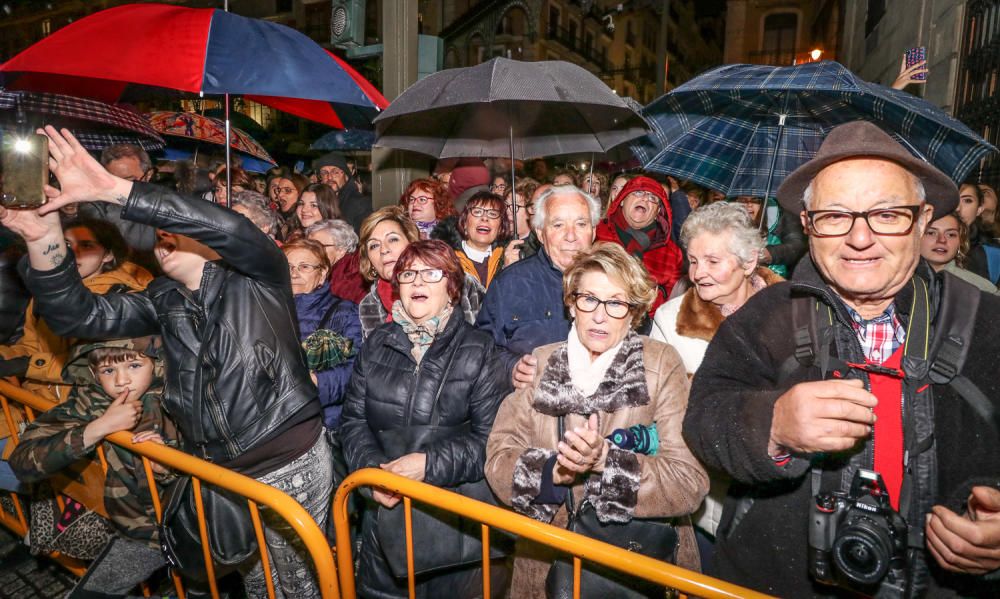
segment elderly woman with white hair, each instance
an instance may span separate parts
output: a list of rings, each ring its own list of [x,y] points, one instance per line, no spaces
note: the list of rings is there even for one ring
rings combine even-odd
[[[318,222],[306,228],[304,232],[306,237],[322,245],[331,264],[329,277],[331,292],[336,296],[358,304],[368,292],[368,288],[360,271],[360,258],[358,250],[359,238],[351,225],[344,220],[334,219],[327,219]]]
[[[756,292],[783,279],[768,268],[758,265],[758,257],[766,242],[740,204],[720,202],[702,207],[691,213],[681,229],[681,242],[687,252],[689,263],[688,277],[691,285],[684,294],[667,302],[656,311],[650,337],[668,343],[678,350],[690,377],[699,368],[709,343],[725,318],[734,313]],[[721,474],[711,472],[711,490],[702,507],[696,514],[694,525],[711,540],[718,526],[728,482]],[[702,561],[706,563],[708,557],[703,544]]]

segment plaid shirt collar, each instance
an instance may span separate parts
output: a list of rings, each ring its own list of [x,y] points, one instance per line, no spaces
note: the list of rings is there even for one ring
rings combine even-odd
[[[905,341],[905,329],[896,314],[894,303],[891,303],[883,313],[870,320],[865,320],[854,310],[845,304],[853,326],[865,356],[868,361],[875,364],[880,364],[886,361]]]

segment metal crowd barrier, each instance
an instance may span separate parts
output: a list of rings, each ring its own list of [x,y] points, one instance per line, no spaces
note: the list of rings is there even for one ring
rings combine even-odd
[[[489,505],[437,487],[405,478],[382,470],[368,468],[352,473],[338,488],[334,500],[333,515],[336,532],[336,554],[340,576],[340,589],[344,599],[354,599],[356,595],[352,551],[348,522],[347,501],[351,492],[360,487],[379,487],[403,496],[400,509],[404,509],[405,539],[407,552],[409,597],[415,598],[415,579],[413,570],[412,499],[481,523],[483,543],[483,599],[490,599],[490,559],[489,535],[491,527],[499,529],[556,549],[573,556],[574,574],[574,599],[579,599],[582,561],[596,563],[686,594],[709,599],[735,598],[764,599],[769,596],[739,586],[613,546],[567,530],[534,520],[508,510]]]
[[[258,481],[169,447],[152,443],[132,444],[130,432],[119,432],[108,436],[107,440],[142,456],[143,466],[151,490],[157,489],[150,462],[152,460],[178,472],[192,475],[192,483],[197,497],[201,484],[210,484],[231,491],[247,499],[259,547],[263,549],[266,545],[258,505],[265,505],[286,520],[300,538],[313,560],[321,594],[324,599],[339,599],[340,595],[332,551],[324,533],[302,506],[286,494]],[[18,436],[10,403],[15,402],[23,407],[25,415],[29,421],[56,404],[0,379],[0,401],[6,421],[11,431],[11,442],[17,444]],[[14,506],[14,515],[0,508],[0,523],[22,536],[26,534],[29,526],[26,508],[15,493],[10,493]],[[202,544],[212,599],[219,597],[206,539],[207,533],[201,502],[196,501]],[[260,551],[269,597],[276,597],[267,551]],[[76,574],[81,575],[86,569],[84,563],[58,555],[52,555],[56,560]],[[162,508],[158,491],[151,496],[158,521],[162,518]],[[179,599],[185,597],[182,580],[175,575],[173,580]],[[99,458],[106,471],[103,455],[99,450]]]
[[[196,490],[203,484],[215,485],[247,498],[258,543],[261,548],[266,546],[258,505],[265,505],[284,518],[301,538],[314,563],[321,595],[325,599],[354,599],[356,595],[347,503],[350,493],[360,487],[380,487],[401,495],[406,524],[405,537],[408,560],[410,598],[415,597],[415,579],[413,571],[412,501],[429,504],[481,523],[483,535],[483,598],[490,599],[489,556],[489,535],[491,528],[499,529],[572,555],[574,568],[574,598],[579,599],[582,561],[596,563],[689,595],[707,598],[766,598],[766,595],[613,546],[446,490],[376,469],[364,469],[351,474],[337,490],[333,503],[333,515],[336,532],[336,564],[326,537],[303,507],[286,494],[250,478],[171,448],[151,443],[133,444],[129,432],[117,432],[106,439],[141,456],[150,489],[157,489],[150,460],[191,476]],[[0,379],[0,406],[11,433],[11,442],[17,443],[19,438],[10,402],[20,405],[28,421],[54,406],[53,402]],[[15,509],[13,515],[0,508],[0,523],[24,537],[28,530],[27,510],[15,493],[9,493]],[[56,554],[51,556],[78,576],[87,569],[83,562]],[[211,564],[208,553],[207,530],[200,502],[196,502],[205,561]],[[276,596],[267,553],[261,552],[269,597]],[[209,564],[207,571],[212,598],[219,599],[213,569]],[[163,516],[158,491],[151,498],[158,521]],[[179,599],[185,597],[182,580],[175,575],[173,580]],[[107,467],[102,451],[98,448],[98,462],[106,472]]]

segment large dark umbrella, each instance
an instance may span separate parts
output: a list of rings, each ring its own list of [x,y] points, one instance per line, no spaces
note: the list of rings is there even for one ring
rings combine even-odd
[[[28,133],[46,124],[73,129],[82,146],[89,150],[100,150],[108,146],[123,143],[135,144],[148,151],[164,148],[165,142],[142,116],[126,108],[109,105],[98,101],[57,94],[11,91],[0,88],[0,126],[16,133]]]
[[[961,181],[994,147],[957,120],[917,96],[862,80],[840,63],[826,61],[787,67],[738,64],[721,66],[692,79],[648,105],[643,111],[652,133],[631,145],[646,169],[688,179],[733,196],[772,197],[779,184],[793,170],[814,156],[827,133],[838,124],[858,120],[874,122],[917,156],[933,164],[956,181]]]
[[[431,75],[410,86],[375,119],[377,133],[376,146],[418,152],[439,158],[456,157],[489,157],[510,156],[519,159],[584,152],[603,153],[646,132],[645,125],[639,116],[603,82],[581,67],[562,61],[523,62],[502,58],[496,58],[476,66],[446,70]]]

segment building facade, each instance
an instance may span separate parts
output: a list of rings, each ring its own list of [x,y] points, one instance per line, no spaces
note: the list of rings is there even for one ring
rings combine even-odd
[[[841,0],[727,0],[724,59],[725,63],[743,63],[788,66],[816,60],[837,60],[840,54],[839,35],[843,9]],[[845,4],[857,4],[862,2],[848,2]]]
[[[892,84],[899,74],[904,53],[911,48],[923,46],[926,50],[929,72],[926,84],[910,86],[907,91],[917,94],[950,113],[954,111],[958,76],[961,60],[961,40],[966,7],[965,0],[867,0],[846,3],[842,45],[842,62],[864,79],[888,85]]]
[[[589,0],[445,0],[421,3],[421,32],[442,37],[444,44],[444,66],[448,68],[474,65],[499,56],[522,60],[564,60],[581,65],[603,80],[618,93],[645,103],[658,96],[659,69],[663,67],[667,90],[705,68],[719,63],[721,59],[717,30],[721,30],[722,15],[704,17],[696,14],[694,0],[634,0],[625,2]],[[668,24],[665,39],[661,36],[660,23],[668,4]],[[657,58],[665,53],[666,59],[662,62]]]
[[[1000,78],[1000,57],[995,50],[1000,44],[1000,0],[970,0],[964,8],[959,67],[955,88],[955,116],[980,134],[995,146],[1000,147],[1000,94],[997,89]],[[985,159],[978,173],[973,173],[982,181],[990,184],[996,189],[1000,184],[1000,159],[995,155]]]

